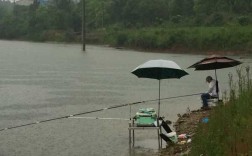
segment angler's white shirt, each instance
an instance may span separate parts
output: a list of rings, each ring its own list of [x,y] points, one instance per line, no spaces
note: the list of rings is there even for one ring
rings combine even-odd
[[[208,93],[212,96],[218,96],[216,90],[216,80],[212,80],[209,84],[209,89],[207,93]]]

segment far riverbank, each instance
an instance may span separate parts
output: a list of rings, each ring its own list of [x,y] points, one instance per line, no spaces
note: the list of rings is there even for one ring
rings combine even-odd
[[[149,28],[133,29],[103,29],[87,35],[87,41],[91,43],[100,43],[109,45],[113,47],[123,47],[131,49],[135,49],[141,51],[161,52],[195,54],[205,54],[214,53],[231,55],[244,54],[250,54],[252,47],[252,28],[249,26],[227,26],[225,27],[160,27]]]

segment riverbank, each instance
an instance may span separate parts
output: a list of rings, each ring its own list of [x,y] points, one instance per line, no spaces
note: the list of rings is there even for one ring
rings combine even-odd
[[[194,136],[199,125],[200,124],[207,124],[208,120],[208,118],[210,115],[213,108],[210,110],[196,110],[189,112],[191,113],[186,113],[182,115],[178,114],[178,119],[174,125],[175,130],[177,134],[178,135],[182,134],[186,134],[187,136],[187,138],[181,139],[179,137],[178,142],[179,143],[173,144],[166,145],[168,146],[160,152],[161,154],[159,155],[164,156],[177,156],[185,154],[188,154],[190,151],[192,146],[191,143],[193,142]]]
[[[194,50],[180,47],[176,47],[168,49],[148,49],[132,47],[124,47],[111,45],[107,44],[99,43],[88,42],[87,45],[94,45],[107,47],[114,48],[120,50],[133,50],[141,52],[150,53],[166,53],[177,54],[196,55],[213,55],[213,54],[232,56],[239,56],[242,58],[249,56],[251,56],[251,54],[249,52],[237,50],[228,50],[230,51],[224,50]],[[80,42],[66,42],[48,41],[40,41],[22,40],[12,40],[0,39],[0,40],[5,41],[11,41],[30,42],[39,43],[58,44],[80,44],[80,49],[82,49],[81,44]]]
[[[132,50],[132,49],[137,51],[151,53],[165,53],[178,54],[195,55],[211,55],[234,56],[239,56],[241,58],[248,57],[246,56],[251,56],[251,54],[249,52],[236,50],[228,50],[230,51],[222,50],[195,50],[184,48],[180,48],[162,49],[148,49],[136,48],[124,47],[120,47],[108,45],[103,45],[109,47],[124,50]]]
[[[251,27],[247,26],[226,26],[224,27],[152,27],[137,29],[108,29],[98,32],[96,32],[102,34],[96,36],[103,37],[102,41],[106,44],[117,47],[126,47],[136,49],[142,49],[146,51],[185,51],[189,53],[194,52],[198,52],[202,53],[214,51],[218,52],[220,51],[232,53],[237,52],[242,52],[247,53],[251,52],[251,37],[252,31]]]
[[[118,48],[133,49],[139,51],[151,52],[168,53],[198,54],[208,55],[214,53],[214,54],[229,55],[247,55],[251,53],[252,45],[252,31],[251,26],[240,26],[234,25],[236,26],[210,27],[168,27],[150,27],[135,29],[128,29],[122,28],[118,29],[106,28],[92,31],[87,33],[85,40],[87,44],[94,44],[107,45]],[[24,36],[13,38],[4,38],[7,39],[16,39],[40,42],[46,42],[75,43],[82,44],[81,38],[82,38],[80,33],[71,33],[64,31],[48,30],[38,34],[33,34],[29,36]]]

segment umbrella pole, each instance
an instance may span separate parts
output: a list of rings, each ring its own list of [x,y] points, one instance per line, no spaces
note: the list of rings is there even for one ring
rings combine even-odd
[[[216,68],[215,70],[215,76],[216,82],[217,92],[217,96],[219,102],[219,89],[217,77]]]
[[[215,78],[217,82],[217,77],[216,68],[215,70]]]
[[[158,107],[158,120],[156,121],[159,121],[160,113],[160,83],[161,81],[159,79],[159,94]],[[159,122],[157,122],[158,128],[159,126]]]
[[[159,144],[159,149],[163,148],[162,147],[162,141],[160,137],[161,128],[160,126],[159,122],[160,112],[160,86],[161,80],[159,80],[159,95],[158,106],[158,110],[157,123],[157,127],[159,127],[160,129],[158,131],[158,144],[159,142],[158,146]]]

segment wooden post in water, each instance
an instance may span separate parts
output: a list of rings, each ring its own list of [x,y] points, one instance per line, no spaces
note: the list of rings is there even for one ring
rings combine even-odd
[[[135,144],[135,132],[133,128],[132,130],[132,134],[133,140],[132,138],[133,146],[134,148]],[[133,118],[132,123],[132,125],[135,125],[134,120]]]
[[[129,122],[129,130],[128,128],[129,132],[129,151],[131,154],[131,146],[132,148],[131,141],[131,125],[132,127],[131,122]]]
[[[82,0],[82,48],[83,46],[82,50],[85,51],[86,49],[86,25],[85,10],[85,0]]]

